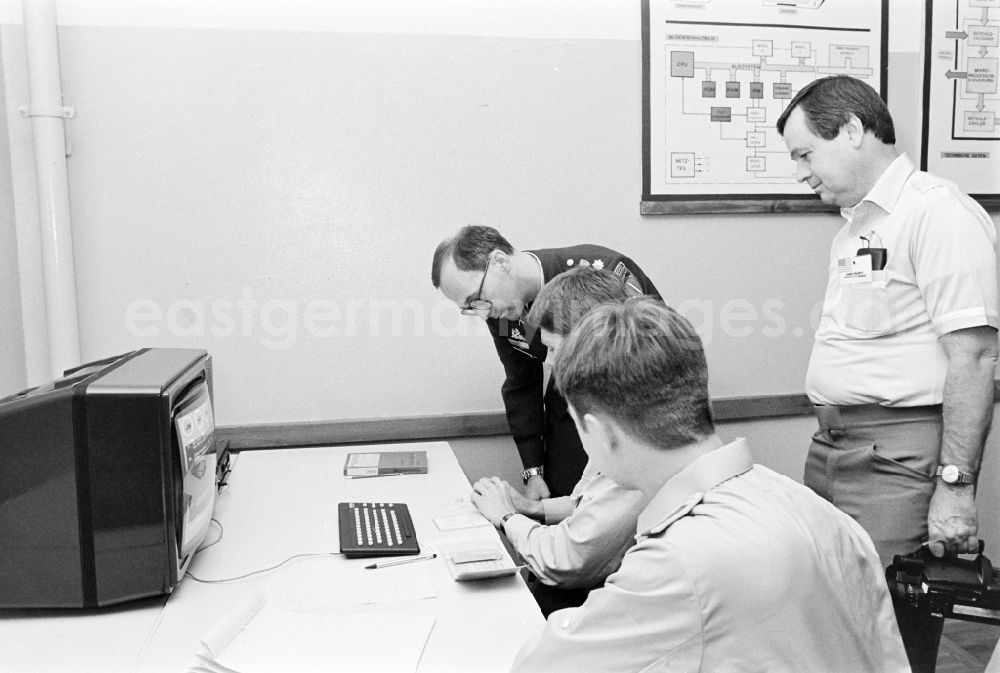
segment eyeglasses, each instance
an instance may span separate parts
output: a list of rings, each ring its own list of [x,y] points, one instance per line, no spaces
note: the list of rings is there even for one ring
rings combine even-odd
[[[490,263],[490,258],[488,257],[481,282],[475,297],[475,299],[470,300],[466,306],[460,307],[460,310],[463,315],[475,315],[482,312],[491,310],[493,305],[490,300],[481,299],[481,294]]]

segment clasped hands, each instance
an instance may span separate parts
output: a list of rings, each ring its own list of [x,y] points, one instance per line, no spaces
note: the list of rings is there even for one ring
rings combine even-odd
[[[480,479],[474,484],[470,499],[473,505],[495,526],[499,528],[502,524],[501,520],[504,515],[514,512],[531,516],[537,516],[536,509],[540,509],[540,503],[529,499],[522,495],[508,483],[495,476]]]

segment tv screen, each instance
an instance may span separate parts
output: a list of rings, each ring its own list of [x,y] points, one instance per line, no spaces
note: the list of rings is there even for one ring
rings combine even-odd
[[[216,465],[211,359],[204,350],[147,348],[79,366],[60,378],[0,400],[0,607],[98,607],[172,592],[207,533],[214,506]]]

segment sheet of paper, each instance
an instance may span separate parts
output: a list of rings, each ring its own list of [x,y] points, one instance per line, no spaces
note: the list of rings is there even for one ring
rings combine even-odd
[[[488,526],[492,525],[487,519],[477,512],[476,513],[460,514],[437,517],[432,520],[441,532],[477,527]]]
[[[287,671],[306,673],[336,670],[360,673],[414,673],[434,622],[434,616],[423,614],[308,614],[289,611],[268,605],[258,613],[217,658],[218,663],[227,668],[244,673]]]
[[[266,604],[266,597],[260,592],[255,592],[245,602],[229,612],[202,640],[206,656],[210,658],[218,656],[253,619],[263,608]]]
[[[362,567],[378,559],[362,559],[348,565],[338,559],[319,557],[299,562],[293,569],[273,574],[264,585],[263,590],[269,602],[292,610],[305,611],[374,603],[390,603],[433,598],[436,594],[430,578],[429,565],[441,560],[428,560],[373,570],[367,570]]]

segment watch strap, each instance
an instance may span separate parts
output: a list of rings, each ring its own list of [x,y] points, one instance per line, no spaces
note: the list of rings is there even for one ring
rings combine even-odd
[[[527,483],[530,478],[536,476],[543,477],[544,470],[542,466],[535,466],[537,467],[532,467],[522,470],[521,475],[523,482]]]
[[[950,465],[939,465],[936,471],[935,476],[946,483],[953,484],[974,484],[976,479],[976,474],[963,471],[956,466]]]

